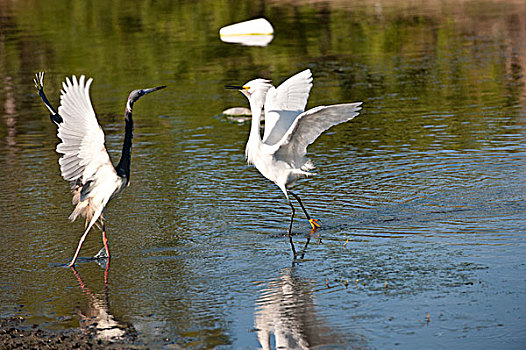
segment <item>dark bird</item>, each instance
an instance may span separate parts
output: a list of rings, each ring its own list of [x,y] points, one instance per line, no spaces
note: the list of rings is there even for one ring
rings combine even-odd
[[[36,87],[43,102],[50,112],[50,118],[58,127],[57,135],[61,141],[57,146],[56,151],[62,155],[59,161],[62,177],[69,182],[73,195],[73,204],[75,208],[69,218],[73,222],[79,215],[86,218],[86,229],[80,240],[76,251],[68,267],[74,265],[84,241],[89,231],[96,222],[100,220],[104,247],[97,255],[110,257],[108,242],[106,235],[104,217],[105,208],[109,201],[123,190],[129,183],[130,177],[131,155],[133,131],[132,109],[135,102],[145,95],[166,87],[162,86],[148,89],[135,90],[130,93],[125,108],[125,132],[121,158],[118,164],[114,166],[111,161],[105,145],[104,132],[99,124],[90,100],[89,89],[93,79],[86,80],[84,74],[78,79],[73,75],[71,79],[67,78],[63,85],[58,112],[54,109],[44,93],[43,86],[44,72],[39,72],[34,80]]]

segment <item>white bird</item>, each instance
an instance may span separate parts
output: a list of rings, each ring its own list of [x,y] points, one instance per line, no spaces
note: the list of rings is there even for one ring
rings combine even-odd
[[[113,166],[105,146],[104,132],[98,122],[89,95],[89,89],[93,79],[86,80],[83,74],[78,81],[75,75],[65,80],[61,94],[61,102],[57,113],[50,103],[43,91],[43,84],[44,72],[39,72],[34,80],[35,85],[43,102],[50,112],[50,118],[58,127],[57,135],[61,141],[57,146],[56,151],[63,156],[59,160],[62,177],[69,182],[73,193],[73,202],[75,208],[69,218],[72,222],[80,215],[86,218],[86,229],[80,240],[76,251],[68,267],[74,265],[86,236],[94,224],[100,219],[102,231],[102,238],[106,257],[110,257],[108,242],[105,231],[104,210],[109,201],[123,190],[129,184],[133,130],[132,107],[135,102],[144,95],[167,87],[161,86],[149,89],[134,90],[130,94],[127,101],[125,111],[125,133],[121,159],[117,165]],[[102,248],[97,257],[104,252]]]
[[[262,175],[274,183],[283,191],[291,208],[291,215],[288,233],[294,255],[296,256],[291,236],[292,227],[295,210],[289,197],[289,193],[297,200],[311,225],[313,230],[320,226],[318,220],[310,217],[298,196],[289,189],[301,178],[314,175],[311,171],[314,167],[311,161],[306,157],[307,147],[311,144],[325,131],[335,125],[351,120],[358,115],[362,102],[324,106],[320,106],[304,111],[312,85],[312,72],[308,69],[291,77],[276,88],[271,85],[269,80],[257,79],[248,82],[242,86],[226,86],[226,88],[239,90],[248,98],[252,114],[251,128],[245,152],[248,163],[254,165]],[[265,111],[265,125],[263,139],[260,133],[260,123],[263,107]]]

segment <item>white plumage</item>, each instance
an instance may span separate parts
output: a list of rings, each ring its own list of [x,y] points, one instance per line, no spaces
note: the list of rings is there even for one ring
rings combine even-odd
[[[57,135],[61,141],[57,146],[56,151],[63,156],[59,160],[62,177],[70,183],[75,207],[69,218],[73,222],[79,215],[86,218],[86,229],[80,240],[74,256],[69,266],[74,265],[83,242],[88,232],[99,219],[102,225],[102,237],[106,256],[109,257],[109,250],[106,237],[103,213],[105,207],[112,198],[123,190],[129,182],[131,153],[133,130],[132,107],[137,100],[148,93],[164,88],[164,86],[149,89],[135,90],[130,93],[125,107],[125,134],[121,159],[118,165],[114,167],[105,146],[104,133],[98,122],[90,99],[89,90],[92,82],[91,78],[86,80],[85,76],[67,78],[63,85],[60,98],[61,104],[56,112],[45,95],[43,88],[44,72],[37,74],[34,81],[39,94],[50,113],[50,118],[58,127]]]
[[[61,103],[58,109],[58,113],[64,121],[58,125],[58,136],[62,142],[57,145],[57,152],[63,155],[59,161],[63,178],[71,183],[73,194],[73,203],[76,207],[70,216],[70,220],[74,220],[80,215],[86,218],[86,233],[98,219],[109,200],[123,188],[123,181],[117,174],[106,149],[105,144],[104,133],[98,122],[90,100],[89,89],[92,82],[91,78],[86,81],[83,74],[78,81],[75,75],[63,83],[63,88],[61,92]]]
[[[246,147],[246,153],[249,163],[254,164],[263,175],[280,187],[288,199],[287,188],[293,185],[298,178],[311,175],[308,171],[314,168],[310,160],[306,158],[307,147],[311,144],[325,131],[335,125],[351,120],[359,114],[362,102],[324,106],[319,106],[304,112],[312,84],[312,72],[308,69],[295,75],[287,80],[277,88],[272,87],[268,80],[256,79],[244,85],[242,91],[249,99],[253,116],[251,131]],[[258,127],[263,107],[265,111],[265,126],[264,135],[262,140]]]
[[[351,120],[359,114],[361,102],[356,103],[342,104],[327,106],[319,106],[298,115],[281,139],[275,146],[275,158],[289,163],[292,167],[304,170],[309,170],[313,168],[312,163],[305,156],[307,152],[307,147],[311,144],[325,131],[335,125]]]
[[[265,114],[265,126],[263,139],[262,141],[267,144],[275,144],[280,140],[290,127],[298,115],[305,110],[312,85],[312,75],[310,70],[306,70],[291,77],[281,84],[278,88],[270,87],[267,93],[264,104]]]
[[[248,163],[253,165],[268,179],[275,183],[284,193],[291,208],[291,219],[288,233],[290,238],[294,211],[289,195],[290,193],[297,199],[313,229],[320,227],[316,219],[311,219],[302,204],[298,196],[289,190],[299,178],[314,175],[310,172],[314,167],[310,160],[306,157],[307,147],[311,144],[325,131],[335,125],[351,120],[358,115],[362,102],[324,106],[319,106],[304,112],[312,85],[312,72],[308,69],[291,77],[277,88],[273,87],[267,79],[255,79],[242,86],[226,86],[230,88],[237,88],[248,98],[252,113],[252,121],[250,133],[245,152]],[[262,139],[259,128],[263,107],[265,111],[265,127]]]

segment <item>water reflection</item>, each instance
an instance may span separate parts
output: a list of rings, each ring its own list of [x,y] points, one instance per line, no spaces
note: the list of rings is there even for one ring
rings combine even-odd
[[[331,328],[318,312],[315,300],[315,281],[302,278],[296,274],[295,267],[283,269],[278,278],[272,280],[260,290],[261,295],[256,302],[255,322],[255,330],[262,349],[310,349],[322,346],[334,348],[344,344],[344,337]]]
[[[204,348],[257,348],[256,334],[246,332],[254,326],[254,293],[261,289],[256,314],[261,341],[266,344],[279,334],[302,344],[309,342],[316,322],[342,336],[358,328],[367,340],[365,348],[413,348],[417,339],[436,349],[452,343],[469,348],[501,346],[503,332],[511,348],[524,343],[523,319],[525,300],[524,260],[525,118],[526,17],[524,0],[398,2],[386,0],[308,2],[301,0],[258,2],[189,2],[159,1],[149,2],[103,1],[78,2],[0,1],[0,178],[0,220],[4,234],[0,236],[0,311],[6,316],[18,307],[57,328],[79,326],[76,322],[61,324],[56,318],[68,317],[80,298],[71,299],[71,288],[80,295],[85,319],[95,313],[117,323],[130,320],[148,344],[164,336]],[[59,88],[63,75],[87,71],[108,83],[95,93],[109,149],[119,149],[122,141],[121,96],[138,84],[169,83],[171,93],[141,104],[134,151],[135,182],[108,214],[120,242],[112,265],[111,309],[102,273],[85,264],[78,267],[83,284],[72,275],[66,288],[62,268],[49,267],[69,257],[68,247],[79,241],[66,219],[71,205],[63,198],[70,191],[58,174],[55,133],[31,85],[32,73],[46,67],[51,87]],[[241,96],[230,95],[222,86],[245,77],[267,76],[276,80],[306,67],[318,72],[311,102],[316,105],[361,99],[367,102],[367,116],[324,136],[313,147],[319,178],[302,182],[302,190],[317,196],[307,204],[323,221],[323,246],[309,242],[305,259],[290,269],[289,243],[281,237],[286,203],[244,163],[243,152],[248,125],[210,117],[229,106],[246,105]],[[217,37],[218,29],[229,22],[265,16],[275,24],[275,38],[266,48],[223,44]],[[325,282],[343,278],[364,280],[356,288],[324,290]],[[298,252],[304,246],[308,229],[304,222],[294,239]],[[424,330],[418,321],[430,310],[431,325]],[[100,249],[98,237],[87,237],[90,248]],[[255,286],[247,276],[257,275],[265,286]],[[301,305],[305,303],[309,320],[302,319]]]
[[[13,91],[13,80],[11,76],[6,76],[4,79],[4,96],[5,100],[4,105],[4,113],[3,117],[6,127],[6,143],[10,148],[16,146],[16,134],[17,136],[16,124],[17,106],[15,97]]]
[[[221,36],[221,41],[227,43],[238,44],[246,46],[267,46],[273,39],[273,35],[238,35],[236,36]]]
[[[298,251],[296,250],[295,245],[293,241],[292,236],[289,236],[289,240],[291,248],[291,249],[294,259],[295,262],[298,262],[304,259],[305,255],[306,252],[312,238],[316,236],[316,242],[321,245],[321,233],[320,233],[318,228],[313,228],[307,236],[307,238],[302,250]],[[297,261],[295,260],[298,259]]]
[[[110,259],[107,259],[103,264],[105,268],[104,275],[104,287],[102,292],[97,293],[93,293],[83,280],[78,271],[72,265],[71,269],[76,277],[83,294],[87,297],[88,305],[85,313],[79,310],[80,322],[80,327],[88,332],[94,332],[97,339],[108,341],[122,340],[130,326],[125,323],[118,320],[110,313],[109,290],[109,281]]]

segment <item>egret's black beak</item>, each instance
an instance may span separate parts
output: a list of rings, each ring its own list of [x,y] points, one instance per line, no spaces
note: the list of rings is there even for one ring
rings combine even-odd
[[[243,86],[227,85],[225,85],[225,88],[228,89],[243,90],[244,88]]]
[[[148,89],[144,89],[142,90],[143,94],[144,95],[158,90],[166,88],[168,86],[161,86],[157,87]]]

